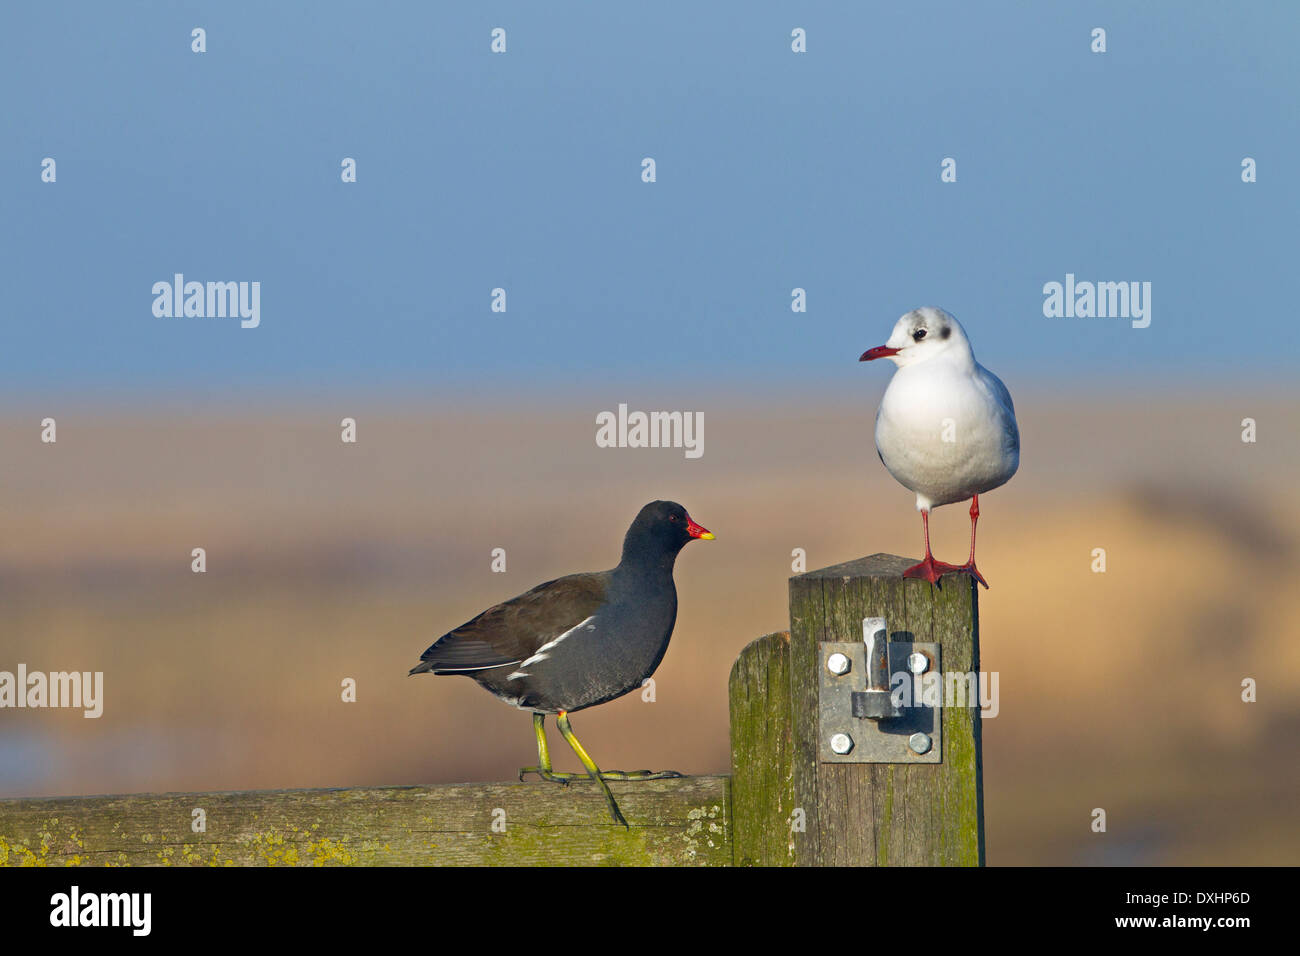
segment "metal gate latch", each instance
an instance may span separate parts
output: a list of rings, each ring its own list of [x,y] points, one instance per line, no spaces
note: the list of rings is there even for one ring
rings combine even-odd
[[[863,642],[820,642],[819,725],[818,759],[825,763],[941,763],[942,751],[942,675],[939,643],[889,641],[886,618],[863,619]],[[925,687],[933,684],[936,677],[939,681],[937,693],[925,694]]]

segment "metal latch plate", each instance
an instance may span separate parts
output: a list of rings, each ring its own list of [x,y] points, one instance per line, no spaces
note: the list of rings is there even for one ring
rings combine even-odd
[[[942,707],[923,705],[923,680],[930,675],[943,675],[939,643],[892,641],[887,644],[892,689],[898,686],[895,675],[903,674],[911,683],[911,706],[898,718],[878,721],[852,716],[852,693],[866,688],[868,670],[864,642],[825,642],[819,644],[819,718],[818,755],[822,763],[942,763]],[[842,675],[831,673],[827,660],[835,653],[844,654],[851,661],[848,671]],[[849,735],[854,745],[848,753],[836,753],[831,746],[832,737],[840,733]],[[909,744],[910,737],[919,732],[930,737],[930,749],[924,754],[917,754]],[[913,674],[908,667],[909,656],[920,652],[927,660],[928,666],[922,675]]]

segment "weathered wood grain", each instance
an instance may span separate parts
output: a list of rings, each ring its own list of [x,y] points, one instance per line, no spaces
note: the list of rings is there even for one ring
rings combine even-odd
[[[526,783],[82,797],[0,800],[0,865],[214,866],[439,865],[559,866],[564,865],[730,865],[732,857],[729,780],[723,775],[610,784],[631,829],[627,831],[610,821],[602,797],[590,783]],[[191,831],[192,812],[198,807],[206,812],[206,832]],[[505,832],[492,829],[497,810],[504,810]]]
[[[943,672],[978,672],[977,597],[973,580],[963,576],[946,576],[940,590],[925,582],[900,576],[913,561],[892,555],[879,554],[801,575],[790,579],[792,696],[795,798],[799,806],[810,807],[808,838],[796,841],[796,861],[801,865],[983,865],[984,857],[979,709],[946,707],[943,716],[943,762],[936,764],[821,764],[817,758],[818,688],[818,642],[860,640],[864,617],[886,617],[892,639],[941,643]]]
[[[747,646],[733,664],[729,684],[732,778],[731,787],[735,866],[794,866],[796,831],[791,829],[794,810],[793,743],[790,680],[790,636],[788,631],[766,635]]]

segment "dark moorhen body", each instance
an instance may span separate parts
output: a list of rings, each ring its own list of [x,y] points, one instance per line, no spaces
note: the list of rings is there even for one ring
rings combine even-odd
[[[566,783],[582,776],[552,772],[544,729],[544,715],[555,714],[561,731],[587,769],[587,776],[601,786],[615,821],[627,826],[604,779],[653,779],[677,773],[600,771],[571,732],[567,713],[609,701],[636,689],[654,672],[666,652],[678,609],[672,570],[678,553],[691,539],[714,539],[712,534],[691,520],[684,508],[675,502],[655,501],[642,508],[626,533],[620,564],[610,571],[570,575],[552,580],[487,610],[435,641],[410,673],[465,674],[504,701],[533,713],[539,751],[539,766],[521,771],[538,773],[543,779]]]

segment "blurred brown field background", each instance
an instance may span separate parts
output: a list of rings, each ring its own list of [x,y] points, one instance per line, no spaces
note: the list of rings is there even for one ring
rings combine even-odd
[[[485,607],[560,574],[613,566],[628,522],[646,500],[675,498],[719,539],[689,546],[678,561],[679,619],[650,704],[635,695],[575,715],[574,727],[601,766],[716,773],[728,770],[727,679],[732,660],[751,639],[787,627],[786,585],[794,548],[806,549],[809,570],[878,551],[920,556],[920,525],[911,496],[886,474],[869,440],[880,381],[876,393],[728,396],[644,390],[599,403],[574,397],[473,402],[430,396],[331,400],[73,403],[0,415],[0,669],[104,671],[106,707],[97,721],[73,711],[0,710],[0,796],[341,786],[509,779],[536,756],[528,719],[460,677],[405,676],[429,642]],[[990,864],[1295,864],[1300,858],[1300,501],[1295,494],[1300,409],[1293,394],[1071,394],[1016,389],[1024,449],[1019,476],[982,500],[979,564],[993,588],[980,596],[983,667],[999,673],[1000,715],[984,724],[987,849]],[[634,409],[684,408],[705,412],[705,456],[688,462],[680,450],[597,449],[594,416],[624,400]],[[935,553],[950,562],[964,558],[969,523],[963,504],[935,512]],[[39,443],[39,420],[58,419],[57,445]],[[342,417],[358,419],[358,444],[339,441]],[[192,548],[207,549],[207,574],[190,572]],[[1092,808],[1108,811],[1108,833],[1090,832]],[[506,548],[508,573],[490,572],[490,551]],[[1258,680],[1258,703],[1240,701],[1244,677]],[[1257,419],[1258,443],[1243,444],[1240,421]],[[340,681],[356,678],[358,702],[340,701]],[[571,770],[578,767],[553,731],[553,753]],[[1093,548],[1106,549],[1108,572],[1091,572]]]

